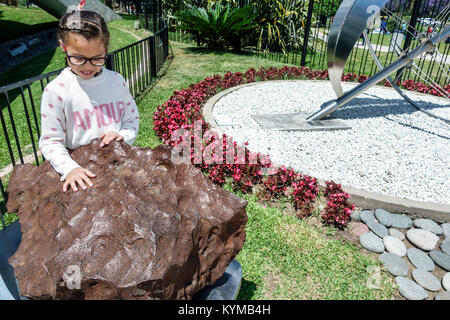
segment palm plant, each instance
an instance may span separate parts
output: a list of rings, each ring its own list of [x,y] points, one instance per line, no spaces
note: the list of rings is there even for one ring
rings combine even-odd
[[[175,16],[179,23],[178,28],[184,30],[191,32],[197,32],[201,40],[205,42],[210,49],[222,49],[229,45],[240,50],[240,39],[244,32],[248,31],[256,27],[255,16],[252,7],[247,6],[242,8],[234,7],[230,4],[222,5],[220,2],[209,4],[207,8],[196,7],[191,5],[185,10],[177,12]]]

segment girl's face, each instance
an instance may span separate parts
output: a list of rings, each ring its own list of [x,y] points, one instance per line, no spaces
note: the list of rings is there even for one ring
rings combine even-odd
[[[66,51],[67,55],[71,56],[75,56],[87,58],[104,58],[107,52],[101,37],[93,38],[88,40],[83,36],[72,32],[69,36],[68,43],[64,44],[60,39],[60,45],[62,49]],[[68,63],[72,70],[80,77],[85,80],[91,79],[96,73],[102,69],[102,66],[96,66],[91,63],[91,61],[86,61],[86,63],[82,65],[75,65],[71,63],[68,58]]]

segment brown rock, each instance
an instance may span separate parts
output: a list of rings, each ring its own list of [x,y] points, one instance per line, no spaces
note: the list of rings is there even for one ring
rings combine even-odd
[[[352,234],[358,237],[368,232],[369,232],[369,228],[364,223],[358,222],[352,222],[350,227]]]
[[[70,153],[74,160],[97,175],[93,180],[94,186],[86,190],[62,192],[60,177],[47,162],[38,167],[28,164],[15,166],[9,183],[7,208],[9,212],[18,212],[22,231],[22,241],[16,253],[9,260],[14,269],[22,296],[40,299],[189,299],[202,288],[215,282],[242,248],[246,235],[244,228],[247,221],[246,210],[247,202],[215,185],[199,170],[190,164],[174,164],[171,160],[171,147],[162,145],[153,149],[132,147],[123,142],[115,141],[103,148],[99,147],[100,140],[96,139],[86,146],[81,147]],[[74,288],[76,273],[78,267],[81,281],[80,289]]]

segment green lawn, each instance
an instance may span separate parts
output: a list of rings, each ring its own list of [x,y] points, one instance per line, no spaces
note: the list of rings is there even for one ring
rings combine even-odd
[[[141,38],[145,38],[150,36],[152,33],[147,30],[142,28],[136,29],[134,27],[134,22],[137,21],[136,16],[134,15],[127,15],[123,20],[119,20],[111,21],[108,25],[111,30],[111,27],[128,31],[134,33],[137,37]]]
[[[257,201],[254,195],[239,195],[248,201],[247,214],[249,219],[245,229],[247,236],[243,249],[236,258],[241,263],[243,270],[243,282],[237,299],[251,300],[255,299],[310,300],[367,300],[380,299],[387,300],[395,297],[395,285],[391,276],[380,268],[375,257],[363,254],[354,243],[346,242],[335,239],[336,230],[322,226],[318,212],[311,217],[301,220],[289,213],[282,204],[278,206],[265,206]],[[371,278],[371,270],[379,268],[380,272],[379,289],[375,290],[367,288]]]
[[[0,6],[0,43],[6,41],[21,37],[57,26],[57,19],[40,8],[29,7],[31,8]]]

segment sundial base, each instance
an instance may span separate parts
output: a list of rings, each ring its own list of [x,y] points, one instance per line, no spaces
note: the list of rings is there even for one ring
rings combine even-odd
[[[312,131],[335,130],[340,130],[351,129],[351,127],[347,125],[342,121],[338,119],[327,119],[315,121],[307,121],[306,118],[309,114],[305,113],[294,113],[290,114],[274,114],[252,115],[252,117],[258,124],[261,128],[270,130],[291,131]]]

